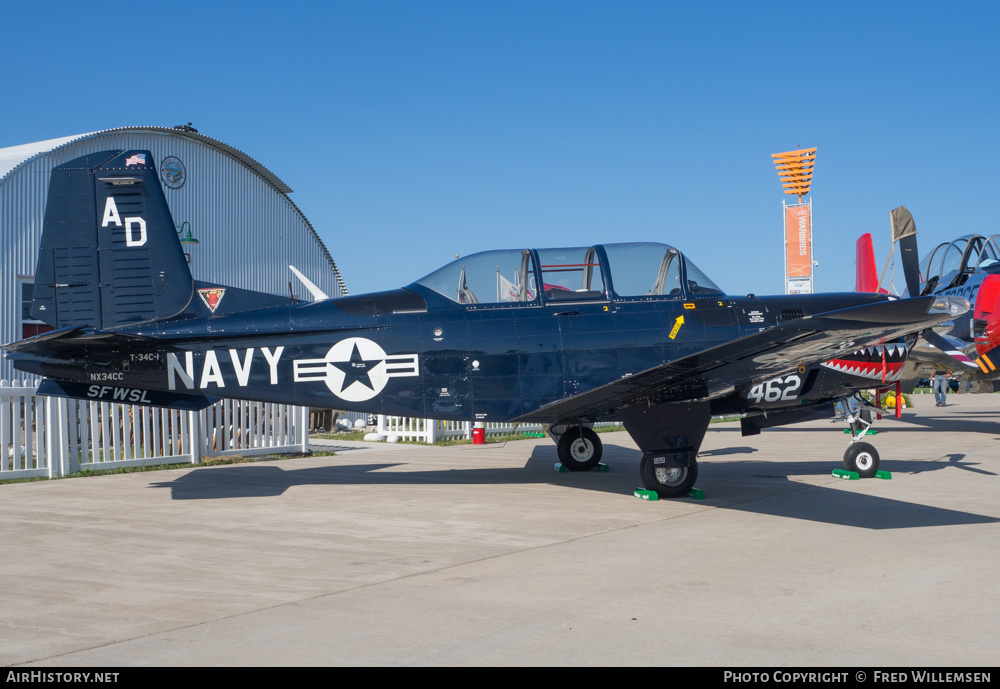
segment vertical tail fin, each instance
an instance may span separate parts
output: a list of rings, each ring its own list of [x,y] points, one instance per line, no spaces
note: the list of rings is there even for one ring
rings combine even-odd
[[[57,328],[81,326],[103,329],[171,317],[182,312],[193,298],[194,283],[158,178],[154,159],[149,151],[108,151],[80,157],[52,170],[35,279],[32,316]]]
[[[857,239],[856,248],[856,284],[855,291],[861,293],[874,293],[879,292],[877,269],[874,253],[872,237],[871,233],[866,233]]]

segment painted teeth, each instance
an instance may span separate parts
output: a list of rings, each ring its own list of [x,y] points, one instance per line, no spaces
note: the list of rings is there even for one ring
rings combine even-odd
[[[844,374],[882,381],[882,363],[870,362],[853,362],[842,360],[831,360],[821,365]],[[887,362],[885,382],[898,380],[902,374],[902,367],[899,363],[892,365]]]
[[[881,361],[884,349],[887,361],[891,359],[895,361],[901,361],[906,359],[907,351],[905,344],[892,343],[883,345],[874,345],[853,351],[850,356],[856,357],[862,359],[876,360]]]

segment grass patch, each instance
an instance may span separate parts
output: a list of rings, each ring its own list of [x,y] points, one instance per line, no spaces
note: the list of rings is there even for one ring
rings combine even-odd
[[[0,485],[22,483],[41,481],[49,480],[48,477],[41,476],[39,477],[27,477],[8,479],[0,480]]]
[[[310,434],[310,438],[329,439],[351,441],[363,441],[366,433],[371,431],[345,431],[341,432],[332,432],[316,433]]]

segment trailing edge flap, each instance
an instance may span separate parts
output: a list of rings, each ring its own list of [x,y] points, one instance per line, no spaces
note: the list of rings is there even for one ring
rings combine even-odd
[[[784,322],[769,329],[710,348],[626,377],[572,397],[552,403],[515,419],[515,422],[539,421],[546,422],[591,418],[625,404],[677,402],[708,398],[725,394],[736,385],[762,382],[802,365],[810,366],[829,360],[839,353],[853,351],[869,345],[891,340],[953,318],[968,308],[968,301],[959,298],[921,297],[853,307]],[[958,310],[953,314],[950,308],[953,304]]]
[[[71,382],[46,379],[40,384],[37,394],[42,395],[86,400],[161,407],[191,411],[198,411],[217,402],[222,398],[167,391],[158,391],[136,388],[88,383]]]

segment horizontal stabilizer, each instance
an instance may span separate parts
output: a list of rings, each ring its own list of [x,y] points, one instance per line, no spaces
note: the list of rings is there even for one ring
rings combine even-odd
[[[155,338],[137,335],[103,331],[86,333],[84,326],[80,326],[52,331],[26,339],[1,345],[3,349],[15,355],[21,354],[42,355],[51,355],[85,347],[92,353],[105,349],[119,349],[129,346],[149,345],[154,342]]]
[[[61,381],[46,379],[39,385],[38,394],[42,395],[96,401],[160,407],[192,411],[197,411],[218,402],[221,398],[200,395],[107,385]]]

